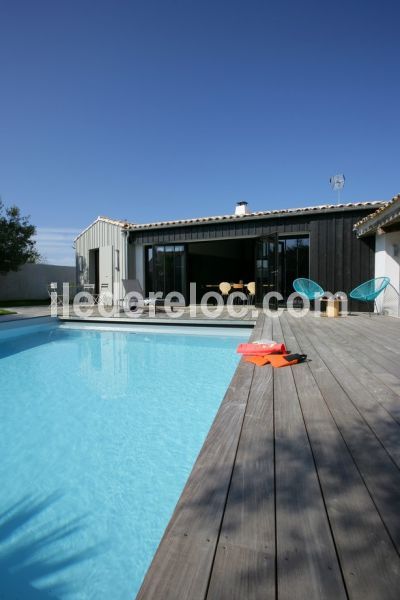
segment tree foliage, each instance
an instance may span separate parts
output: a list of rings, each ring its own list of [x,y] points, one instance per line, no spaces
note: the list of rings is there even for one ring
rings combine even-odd
[[[21,216],[20,209],[16,206],[5,207],[0,199],[0,273],[6,273],[10,271],[17,271],[21,266],[27,262],[37,262],[41,259],[36,247],[35,241],[33,238],[36,232],[36,228],[29,221],[29,217],[25,217]]]

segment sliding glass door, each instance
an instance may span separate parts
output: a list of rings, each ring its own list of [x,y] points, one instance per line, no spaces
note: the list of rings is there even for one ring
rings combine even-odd
[[[256,303],[261,305],[263,301],[264,296],[269,292],[277,290],[277,274],[278,270],[277,261],[277,234],[274,234],[256,239],[255,253],[256,251],[255,270],[256,294]]]
[[[159,245],[151,246],[146,248],[146,292],[147,296],[151,292],[162,292],[164,297],[170,292],[176,291],[186,295],[186,250],[184,245],[175,245]]]
[[[293,286],[293,281],[300,277],[309,278],[309,235],[299,235],[297,236],[279,236],[278,259],[278,288],[285,301],[290,295],[294,291]]]
[[[255,246],[256,257],[255,264],[256,298],[256,303],[261,305],[264,297],[268,292],[277,291],[283,296],[284,304],[293,291],[293,281],[300,277],[309,278],[309,235],[282,235],[272,234],[257,239]],[[271,308],[275,303],[271,301]]]

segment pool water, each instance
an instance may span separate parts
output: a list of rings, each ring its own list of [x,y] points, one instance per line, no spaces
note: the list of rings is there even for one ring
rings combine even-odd
[[[0,598],[42,599],[46,598],[116,600],[132,600],[135,596],[223,397],[238,361],[236,344],[249,338],[244,330],[237,336],[159,334],[71,329],[48,325],[0,333]]]

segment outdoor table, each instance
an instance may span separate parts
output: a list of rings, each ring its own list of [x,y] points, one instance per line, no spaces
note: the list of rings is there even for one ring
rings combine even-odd
[[[240,290],[245,288],[245,284],[235,283],[231,283],[231,288],[236,290]],[[205,284],[205,288],[215,288],[219,289],[220,284]]]
[[[332,317],[330,318],[335,318],[340,316],[340,306],[341,302],[340,298],[335,297],[331,298],[326,298],[322,297],[320,300],[321,304],[324,303],[326,304],[325,311],[322,312],[325,313],[321,316]]]
[[[244,283],[230,283],[231,287],[231,289],[229,293],[232,293],[232,291],[241,291],[245,290],[246,287]],[[205,284],[204,287],[210,289],[210,288],[219,289],[220,284]],[[239,298],[238,300],[237,298],[235,303],[239,303]]]

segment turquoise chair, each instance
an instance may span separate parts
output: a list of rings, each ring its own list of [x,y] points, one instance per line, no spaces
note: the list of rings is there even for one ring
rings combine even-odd
[[[376,303],[376,299],[385,289],[390,283],[390,277],[380,277],[378,278],[372,279],[360,285],[352,290],[349,294],[351,298],[355,300],[368,302],[369,301],[373,301],[377,309],[377,312],[379,312]]]
[[[299,278],[293,281],[293,287],[296,292],[309,300],[315,300],[321,298],[324,294],[324,290],[315,282],[309,279],[305,278]]]

